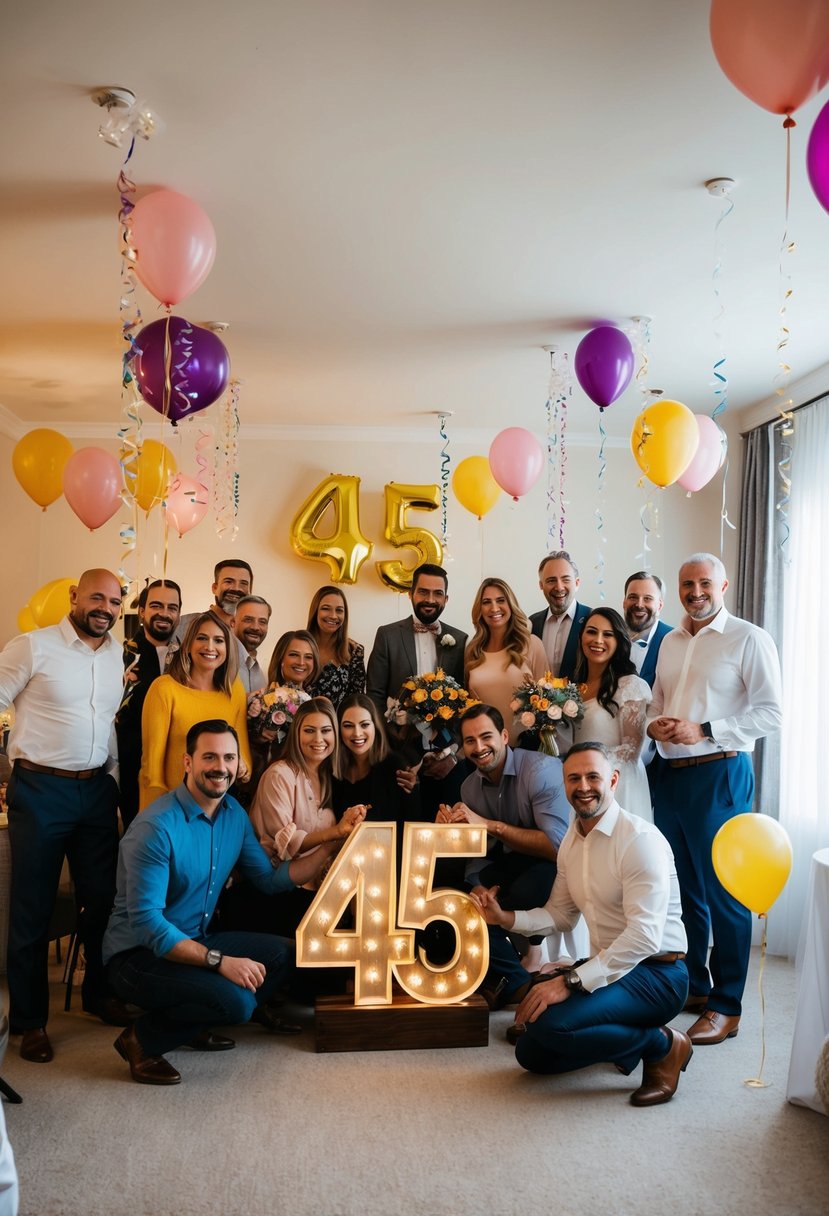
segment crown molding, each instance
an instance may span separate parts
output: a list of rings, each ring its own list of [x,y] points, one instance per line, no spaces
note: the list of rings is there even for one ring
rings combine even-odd
[[[829,393],[829,362],[805,376],[790,382],[784,395],[786,399],[790,399],[795,408]],[[738,412],[740,432],[744,434],[779,417],[783,408],[783,399],[776,393]]]

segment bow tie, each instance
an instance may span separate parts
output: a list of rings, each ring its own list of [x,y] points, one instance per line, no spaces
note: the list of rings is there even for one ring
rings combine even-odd
[[[434,623],[427,625],[415,619],[413,623],[415,633],[431,633],[438,637],[441,630],[439,623]]]

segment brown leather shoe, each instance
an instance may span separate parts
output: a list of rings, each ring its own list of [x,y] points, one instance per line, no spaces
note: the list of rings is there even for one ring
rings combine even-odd
[[[658,1105],[670,1101],[677,1089],[680,1073],[685,1071],[693,1053],[693,1047],[688,1037],[684,1032],[668,1027],[661,1028],[671,1039],[671,1045],[666,1056],[659,1060],[651,1062],[643,1061],[643,1076],[641,1086],[630,1097],[631,1103],[638,1107]]]
[[[289,1036],[302,1034],[302,1026],[297,1024],[288,1022],[281,1018],[267,1004],[257,1005],[250,1019],[250,1022],[262,1025],[267,1033],[275,1035],[285,1035]]]
[[[20,1055],[22,1059],[32,1062],[44,1063],[52,1061],[54,1053],[45,1028],[34,1028],[23,1031],[20,1049]]]
[[[236,1042],[231,1038],[214,1034],[208,1031],[203,1031],[187,1045],[192,1049],[198,1051],[207,1052],[224,1051],[232,1049],[236,1046]]]
[[[93,1004],[88,1003],[83,1006],[85,1013],[98,1018],[105,1024],[115,1026],[128,1026],[140,1016],[139,1011],[128,1006],[118,998],[114,996],[108,996]]]
[[[172,1085],[181,1082],[181,1076],[163,1056],[150,1056],[145,1053],[137,1037],[134,1025],[130,1025],[115,1039],[114,1046],[119,1055],[128,1063],[133,1080],[140,1083],[155,1085]]]
[[[683,1011],[694,1012],[701,1013],[707,1008],[708,996],[689,994],[683,1007]]]
[[[521,1036],[527,1031],[527,1024],[524,1022],[514,1022],[506,1028],[505,1036],[507,1041],[512,1045],[516,1045]]]
[[[740,1017],[727,1015],[711,1009],[707,1009],[690,1028],[687,1033],[691,1042],[696,1045],[711,1045],[718,1044],[729,1038],[737,1037]]]

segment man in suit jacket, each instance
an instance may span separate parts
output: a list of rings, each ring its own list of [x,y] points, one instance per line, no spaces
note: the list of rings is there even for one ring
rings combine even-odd
[[[631,658],[637,668],[638,673],[653,689],[656,673],[657,656],[664,638],[673,628],[661,622],[659,618],[663,607],[663,584],[659,577],[644,571],[637,571],[626,579],[623,612],[632,639]]]
[[[569,552],[562,550],[546,554],[539,566],[539,586],[547,600],[548,608],[531,615],[530,620],[533,634],[541,639],[545,648],[551,673],[556,677],[572,678],[578,655],[578,638],[582,624],[592,610],[588,606],[578,603],[575,597],[580,581],[578,570]]]
[[[142,737],[141,726],[143,705],[150,684],[164,671],[167,651],[179,623],[181,607],[181,592],[178,584],[169,580],[154,580],[141,590],[138,601],[139,628],[135,635],[124,643],[125,689],[115,720],[119,762],[120,812],[125,831],[138,812],[138,779],[142,755]]]

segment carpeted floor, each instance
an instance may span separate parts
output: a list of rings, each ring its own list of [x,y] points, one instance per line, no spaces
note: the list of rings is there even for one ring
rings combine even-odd
[[[741,1082],[759,1071],[761,1043],[756,969],[750,978],[740,1035],[722,1046],[697,1049],[672,1103],[638,1111],[627,1100],[639,1077],[624,1078],[607,1066],[556,1078],[531,1077],[519,1069],[503,1036],[511,1014],[492,1015],[487,1049],[321,1054],[313,1052],[312,1014],[305,1010],[306,1031],[299,1039],[271,1039],[255,1026],[236,1030],[237,1049],[219,1054],[172,1053],[184,1083],[170,1090],[136,1085],[111,1045],[117,1031],[79,1013],[55,1013],[49,1026],[57,1056],[50,1066],[21,1062],[13,1038],[2,1073],[25,1097],[22,1106],[4,1106],[20,1174],[22,1216],[391,1216],[521,1216],[537,1212],[568,1216],[817,1216],[829,1211],[829,1119],[784,1101],[794,1004],[794,970],[786,961],[769,959],[764,976],[767,1089],[750,1089]],[[62,988],[55,982],[53,1006],[62,1006]]]

